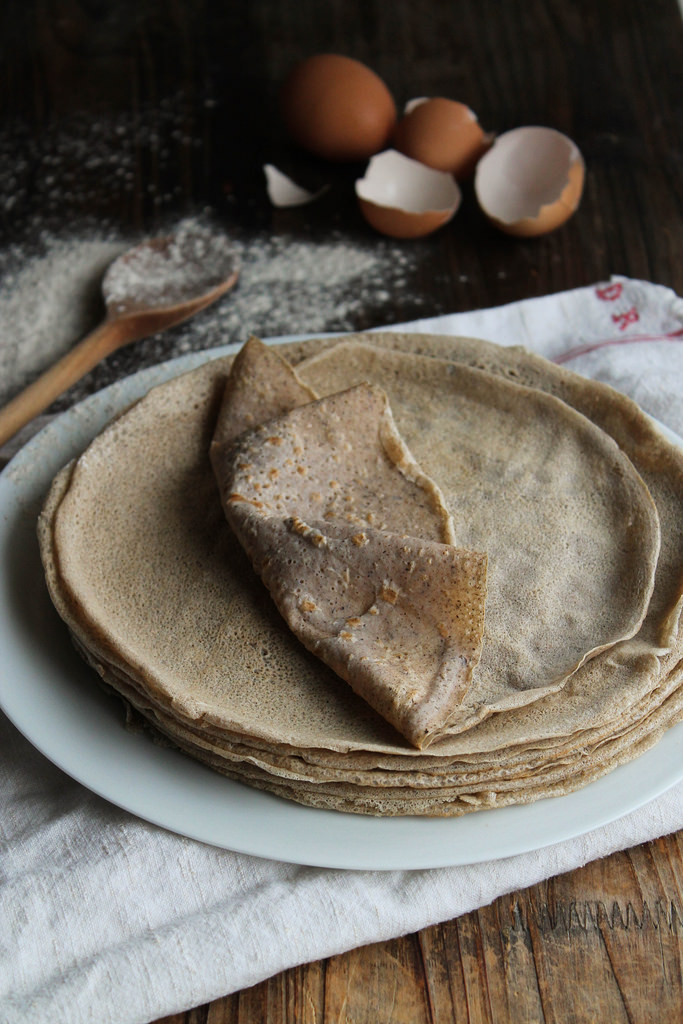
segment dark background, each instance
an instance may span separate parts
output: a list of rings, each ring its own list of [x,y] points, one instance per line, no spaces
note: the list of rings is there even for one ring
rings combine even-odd
[[[581,210],[564,228],[538,241],[517,241],[499,234],[482,219],[469,188],[455,221],[432,238],[410,243],[421,266],[418,290],[429,297],[432,313],[487,305],[592,282],[618,272],[683,289],[683,61],[679,13],[674,0],[511,0],[393,0],[211,2],[207,0],[144,0],[108,3],[101,0],[10,0],[0,12],[0,228],[4,240],[25,238],[42,225],[57,226],[95,219],[150,232],[172,215],[208,204],[227,225],[320,238],[333,229],[373,241],[356,208],[351,184],[362,168],[325,165],[287,146],[277,112],[277,91],[288,69],[300,58],[319,51],[341,52],[366,62],[384,78],[400,105],[418,95],[444,95],[470,104],[485,128],[497,132],[525,124],[552,125],[574,138],[589,168]],[[261,164],[270,160],[309,187],[331,180],[336,187],[316,205],[295,211],[273,212],[265,196]],[[412,315],[404,296],[399,310],[403,319]]]

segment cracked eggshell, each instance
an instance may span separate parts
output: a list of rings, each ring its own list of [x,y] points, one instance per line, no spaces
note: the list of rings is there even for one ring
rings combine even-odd
[[[578,207],[583,189],[585,170],[584,161],[576,145],[566,136],[554,129],[543,127],[521,127],[498,136],[490,151],[478,162],[474,185],[478,202],[485,215],[504,232],[520,237],[534,237],[550,232],[568,220]]]
[[[492,145],[494,136],[484,132],[472,110],[463,103],[440,97],[415,99],[406,104],[405,113],[397,125],[393,137],[393,145],[402,153],[435,169],[452,173],[459,181],[471,177],[478,161]]]
[[[317,199],[327,191],[329,186],[324,186],[314,193],[300,186],[272,164],[264,164],[263,169],[265,177],[268,196],[273,206],[283,208],[305,205]]]
[[[334,161],[364,160],[381,150],[387,144],[395,125],[397,114],[394,100],[387,86],[377,74],[361,62],[339,54],[317,54],[299,63],[289,75],[283,86],[280,99],[283,118],[289,134],[299,145],[318,156]]]
[[[426,235],[438,229],[452,218],[461,203],[461,192],[452,174],[435,170],[390,148],[371,159],[363,178],[356,181],[355,189],[361,211],[370,225],[383,234],[398,238],[414,238]]]

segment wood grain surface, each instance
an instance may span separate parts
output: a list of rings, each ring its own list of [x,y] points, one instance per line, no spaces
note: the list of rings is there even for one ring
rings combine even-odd
[[[163,1024],[299,1024],[453,1024],[565,1024],[590,1021],[617,1024],[661,1024],[680,1021],[683,1004],[683,834],[677,834],[613,856],[495,901],[492,905],[409,936],[356,949],[348,953],[288,970],[258,985],[193,1011],[164,1018]]]
[[[358,0],[231,2],[147,0],[10,0],[0,7],[0,245],[40,245],[41,232],[83,222],[151,232],[169,217],[207,207],[244,231],[282,233],[315,243],[335,232],[373,245],[349,187],[359,168],[327,167],[297,151],[284,136],[277,112],[277,89],[291,63],[313,52],[336,51],[364,60],[384,77],[400,104],[417,95],[445,95],[469,103],[486,129],[498,132],[523,124],[550,124],[575,139],[589,170],[581,210],[564,228],[538,241],[511,240],[486,224],[467,186],[463,208],[449,228],[412,245],[410,287],[375,296],[344,325],[345,330],[491,305],[608,279],[613,272],[650,280],[683,292],[683,31],[677,0],[428,0]],[[620,853],[421,932],[285,971],[255,987],[166,1019],[164,1024],[371,1024],[573,1022],[675,1022],[683,1018],[683,836],[679,834]],[[332,194],[310,208],[273,212],[265,197],[260,167],[268,159],[311,188],[331,180]],[[79,396],[145,364],[149,351],[135,345],[89,375]],[[70,392],[54,408],[74,401]]]

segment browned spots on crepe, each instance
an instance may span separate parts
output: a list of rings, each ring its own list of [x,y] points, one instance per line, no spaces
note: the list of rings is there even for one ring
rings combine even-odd
[[[418,748],[441,735],[467,690],[480,655],[483,631],[486,559],[452,547],[452,524],[439,490],[418,467],[397,432],[385,394],[378,388],[363,384],[327,398],[302,404],[272,420],[264,408],[265,423],[235,437],[230,421],[230,402],[243,406],[233,382],[229,381],[218,429],[231,439],[229,444],[213,441],[212,460],[230,523],[294,634]],[[274,391],[260,378],[288,372],[267,356],[260,365],[254,352],[250,362],[254,388],[262,395]],[[277,489],[256,506],[254,495],[262,495],[266,476],[277,479]],[[275,427],[280,449],[276,468],[267,449]],[[437,603],[445,601],[447,618],[435,621]],[[391,607],[391,613],[377,614],[377,600]],[[413,575],[417,560],[425,570],[420,577]],[[248,496],[243,503],[233,501],[234,493]],[[387,571],[401,584],[386,581]],[[242,376],[241,387],[251,386]],[[249,465],[248,475],[239,467]]]

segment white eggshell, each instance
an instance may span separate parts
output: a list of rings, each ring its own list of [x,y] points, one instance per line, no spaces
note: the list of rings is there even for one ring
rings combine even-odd
[[[280,208],[304,205],[315,200],[327,190],[327,185],[314,193],[301,187],[272,164],[266,164],[263,168],[266,179],[266,185],[269,198],[273,205]]]
[[[578,206],[582,193],[585,169],[581,153],[572,140],[555,129],[534,126],[517,128],[497,137],[491,149],[478,162],[475,177],[475,192],[482,210],[498,227],[510,234],[529,237],[546,233],[561,225],[571,216]]]
[[[429,97],[418,97],[407,101],[404,106],[403,113],[404,116],[410,113],[419,106],[424,103],[428,101]]]
[[[362,212],[370,224],[383,233],[398,237],[417,237],[430,233],[451,219],[461,203],[461,192],[452,175],[432,169],[390,148],[370,160],[363,178],[356,181],[355,189]]]

